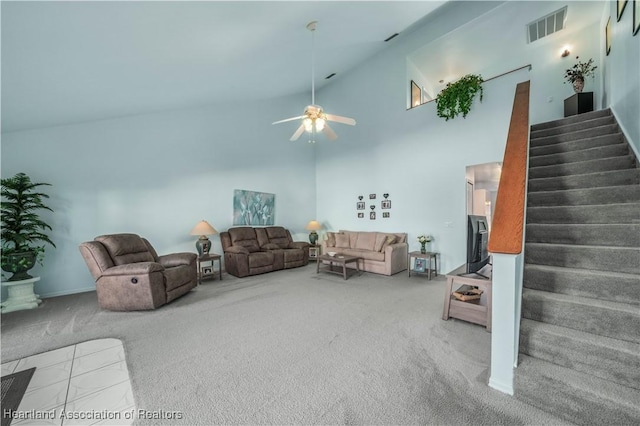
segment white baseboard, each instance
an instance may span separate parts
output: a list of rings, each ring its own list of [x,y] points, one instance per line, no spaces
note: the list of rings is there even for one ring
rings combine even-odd
[[[86,287],[68,290],[59,291],[55,292],[47,293],[39,293],[39,297],[44,298],[48,298],[68,295],[87,292],[94,291],[96,291],[95,285],[91,287]]]
[[[509,395],[514,395],[513,383],[507,383],[491,378],[488,385],[492,388]]]

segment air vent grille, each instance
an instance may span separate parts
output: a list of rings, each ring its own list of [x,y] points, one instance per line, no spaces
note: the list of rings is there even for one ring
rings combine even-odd
[[[531,43],[537,40],[561,30],[565,28],[565,25],[567,13],[567,6],[566,6],[548,15],[528,24],[528,42]]]

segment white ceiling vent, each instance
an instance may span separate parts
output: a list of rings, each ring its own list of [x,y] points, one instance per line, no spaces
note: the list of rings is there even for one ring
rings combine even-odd
[[[565,28],[567,6],[566,6],[548,15],[528,24],[528,42],[531,43],[541,38],[561,30]]]

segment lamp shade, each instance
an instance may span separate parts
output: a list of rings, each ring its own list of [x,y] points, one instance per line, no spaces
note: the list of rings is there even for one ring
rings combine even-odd
[[[316,231],[322,229],[322,225],[317,221],[313,220],[306,225],[305,229],[307,230]]]
[[[213,235],[218,233],[216,229],[211,226],[207,221],[203,220],[202,220],[191,230],[190,235]]]

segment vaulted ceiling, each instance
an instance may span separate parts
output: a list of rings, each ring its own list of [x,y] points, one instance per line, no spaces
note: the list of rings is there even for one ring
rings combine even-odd
[[[74,123],[223,102],[243,101],[291,95],[311,90],[311,35],[305,25],[312,20],[320,21],[315,35],[316,88],[329,81],[323,79],[332,72],[339,76],[388,45],[383,41],[392,34],[402,32],[445,2],[441,1],[281,1],[81,2],[1,2],[2,131],[6,132]]]

